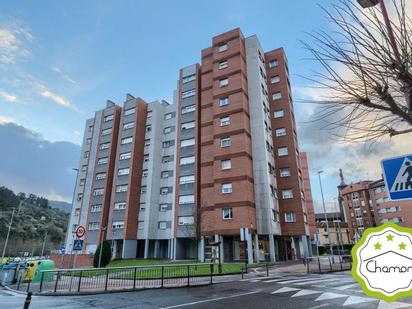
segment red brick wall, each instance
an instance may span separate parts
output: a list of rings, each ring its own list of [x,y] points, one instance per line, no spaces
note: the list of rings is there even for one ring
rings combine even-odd
[[[60,268],[67,269],[73,268],[74,259],[74,255],[70,254],[66,254],[64,257],[64,263],[62,268],[62,259],[61,255],[53,254],[55,255],[49,255],[49,259],[53,260],[55,262],[56,268]],[[93,267],[93,255],[82,254],[78,254],[76,258],[76,268],[91,267]]]

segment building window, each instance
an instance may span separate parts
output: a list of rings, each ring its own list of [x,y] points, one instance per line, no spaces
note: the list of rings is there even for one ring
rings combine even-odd
[[[226,170],[231,169],[231,161],[230,159],[228,160],[222,160],[221,163],[221,168],[222,170]]]
[[[164,187],[160,188],[160,193],[161,195],[165,195],[172,191],[171,188],[167,187]]]
[[[87,165],[82,165],[82,172],[86,172],[87,170]]]
[[[190,156],[188,157],[181,157],[180,159],[180,163],[181,167],[183,165],[194,164],[195,162],[195,156]]]
[[[147,191],[147,186],[141,186],[141,194],[145,194]]]
[[[173,175],[173,171],[162,171],[161,176],[161,178],[167,178],[172,176]]]
[[[281,147],[279,148],[278,149],[278,155],[279,157],[283,156],[287,156],[288,154],[288,148],[286,147]]]
[[[194,223],[194,216],[178,216],[178,225],[193,225]]]
[[[89,156],[89,151],[85,151],[84,154],[84,158],[88,158]]]
[[[168,163],[172,161],[173,161],[173,156],[163,156],[162,159],[162,163]]]
[[[230,104],[229,97],[225,96],[227,97],[221,97],[219,100],[219,104],[221,107],[226,105]]]
[[[113,229],[123,229],[124,227],[124,221],[113,221],[112,226]]]
[[[168,148],[174,146],[174,140],[171,140],[163,142],[163,148]]]
[[[172,112],[173,113],[169,113],[165,114],[164,119],[167,120],[174,118],[174,113]]]
[[[280,177],[289,177],[291,176],[291,172],[290,168],[280,168]]]
[[[232,183],[223,183],[222,186],[221,190],[223,194],[227,194],[232,193]]]
[[[228,61],[226,60],[219,62],[219,65],[218,66],[219,70],[222,69],[228,68]]]
[[[276,128],[275,134],[277,137],[286,136],[286,129],[284,128],[278,128],[277,130]]]
[[[152,116],[152,111],[147,111],[147,118],[151,118]]]
[[[233,219],[233,212],[232,208],[223,208],[222,211],[222,216],[223,220],[228,220]]]
[[[144,157],[144,162],[149,162],[149,154],[145,154]]]
[[[168,204],[160,204],[159,207],[159,211],[162,212],[166,212],[168,209]]]
[[[196,90],[194,89],[190,89],[192,90],[188,90],[184,92],[182,92],[182,99],[183,99],[197,95],[196,94]]]
[[[100,189],[94,189],[93,194],[95,196],[102,196],[104,193],[104,189],[102,188],[98,188]]]
[[[130,115],[135,113],[135,108],[132,108],[125,110],[124,115]]]
[[[113,120],[114,119],[114,115],[112,114],[113,115],[108,115],[104,117],[104,122],[108,122]]]
[[[219,86],[222,87],[228,86],[229,82],[229,79],[228,78],[224,78],[224,79],[219,80]]]
[[[284,110],[282,109],[278,109],[280,110],[276,110],[274,113],[274,118],[280,118],[284,117]]]
[[[121,153],[119,157],[119,160],[123,160],[130,159],[131,157],[131,152],[127,152],[125,153]]]
[[[116,202],[114,205],[114,210],[122,210],[126,209],[126,202]]]
[[[123,130],[125,130],[129,129],[134,128],[134,122],[132,121],[133,122],[128,122],[123,125]]]
[[[88,131],[91,132],[92,132],[94,127],[95,126],[91,125],[88,127]]]
[[[194,74],[192,75],[191,75],[183,77],[182,82],[183,84],[196,80],[196,75]]]
[[[181,130],[183,130],[190,129],[195,127],[195,121],[189,121],[191,122],[186,122],[181,124]]]
[[[86,141],[86,145],[90,145],[91,143],[92,138],[91,140],[91,138],[87,138]]]
[[[195,201],[195,196],[193,195],[180,195],[179,198],[179,205],[186,204],[193,204]]]
[[[83,194],[82,193],[78,193],[77,197],[77,201],[81,201],[83,196]]]
[[[95,230],[99,230],[99,222],[90,222],[88,226],[88,230],[91,231]]]
[[[144,229],[144,221],[138,221],[138,230],[140,230]]]
[[[163,131],[164,134],[168,134],[174,131],[174,127],[170,126],[171,127],[165,127]]]
[[[130,168],[121,168],[123,169],[118,169],[118,176],[127,175],[129,175],[130,171]]]
[[[222,52],[226,51],[228,47],[227,44],[228,43],[223,43],[219,45],[218,48],[218,52]]]
[[[149,174],[147,169],[143,169],[145,170],[142,170],[142,176],[143,178],[148,177],[148,173]]]
[[[167,222],[165,221],[159,221],[158,224],[158,229],[163,230],[165,230],[167,227]]]
[[[182,149],[184,147],[192,146],[195,145],[195,139],[193,138],[191,139],[181,140],[181,145]]]
[[[102,158],[98,159],[97,165],[98,164],[99,165],[106,164],[108,161],[108,157],[106,157]]]
[[[280,82],[280,77],[278,76],[275,76],[271,77],[271,84],[275,84],[279,82]]]
[[[151,125],[150,125],[146,126],[145,132],[146,130],[147,134],[149,132],[151,132],[152,128],[151,129]]]
[[[282,96],[281,92],[275,92],[277,93],[273,93],[272,96],[272,100],[278,100],[282,98]]]
[[[278,67],[279,63],[278,65],[278,60],[276,59],[269,61],[269,68],[273,68]]]
[[[117,186],[116,187],[116,191],[117,193],[126,192],[128,191],[128,185],[119,185]]]
[[[91,209],[90,210],[91,213],[101,212],[102,207],[103,206],[99,204],[97,205],[92,205]]]
[[[273,216],[273,221],[278,222],[279,222],[279,212],[275,210],[272,210]]]
[[[285,222],[290,223],[292,223],[296,222],[296,216],[295,212],[285,212]]]
[[[189,184],[194,183],[195,179],[195,176],[193,175],[189,175],[187,176],[180,176],[179,179],[179,184]]]
[[[220,118],[220,126],[226,126],[230,125],[230,117],[228,116],[226,117],[224,117]]]
[[[229,147],[231,146],[231,142],[230,138],[222,138],[221,141],[221,148]]]
[[[144,146],[146,147],[150,146],[150,139],[145,139],[145,143]]]
[[[121,140],[121,144],[127,144],[132,143],[133,139],[132,137],[128,137],[126,138],[122,138]]]
[[[106,179],[106,173],[104,172],[102,173],[97,173],[95,177],[95,180],[101,180]]]
[[[110,143],[108,142],[106,143],[101,143],[99,149],[101,150],[108,149],[110,147]]]
[[[285,199],[292,199],[293,197],[293,193],[291,189],[285,189],[287,190],[282,190],[282,198]]]
[[[182,107],[181,112],[181,114],[185,114],[193,112],[196,110],[196,106],[194,105],[190,105],[188,106]]]
[[[103,136],[108,135],[112,133],[112,128],[107,128],[109,129],[102,130],[101,135]]]
[[[79,186],[84,186],[85,184],[85,179],[83,178],[84,179],[80,179]]]

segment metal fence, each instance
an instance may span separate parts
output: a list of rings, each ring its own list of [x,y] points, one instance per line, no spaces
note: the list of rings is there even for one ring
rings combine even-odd
[[[351,270],[352,266],[352,255],[335,255],[333,256],[307,257],[303,259],[303,262],[306,267],[308,273],[318,273],[333,272],[340,271]]]
[[[77,293],[117,291],[151,288],[176,287],[213,284],[213,276],[217,271],[217,266],[213,264],[205,263],[199,264],[184,264],[120,267],[93,269],[68,269],[50,270],[42,271],[39,282],[24,282],[20,276],[16,289],[20,290],[44,293],[77,294]]]

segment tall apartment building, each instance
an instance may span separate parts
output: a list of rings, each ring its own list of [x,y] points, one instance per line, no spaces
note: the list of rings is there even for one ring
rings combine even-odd
[[[113,114],[113,119],[86,132],[82,152],[90,151],[89,158],[92,165],[86,164],[87,175],[79,172],[78,180],[88,185],[81,203],[75,203],[70,222],[71,229],[80,224],[88,228],[84,252],[94,252],[98,243],[104,238],[112,241],[113,257],[165,257],[177,259],[194,258],[209,259],[221,251],[220,260],[243,260],[245,244],[249,261],[263,259],[268,252],[272,260],[282,260],[310,254],[308,217],[287,63],[283,48],[264,53],[256,36],[244,37],[239,28],[212,38],[212,45],[201,52],[201,64],[194,64],[181,69],[173,104],[162,102],[146,103],[129,95],[122,109],[113,103],[86,123],[100,123],[109,112]],[[247,244],[240,240],[240,228],[248,228]],[[99,173],[106,173],[106,178],[97,185],[94,180]],[[107,158],[106,165],[101,167],[92,162]],[[103,142],[102,130],[112,128]],[[68,232],[67,245],[72,243],[72,235]],[[76,186],[75,196],[80,193],[80,187]],[[76,214],[79,207],[85,215]],[[93,197],[96,189],[99,195],[98,199]],[[100,209],[100,215],[90,215]],[[85,142],[90,138],[90,148]],[[221,250],[214,250],[218,244]]]
[[[307,214],[308,218],[309,232],[311,242],[313,243],[315,239],[316,224],[314,208],[312,195],[310,178],[309,173],[309,167],[308,160],[306,152],[300,152],[300,156],[301,168],[303,184],[304,196],[306,204]]]

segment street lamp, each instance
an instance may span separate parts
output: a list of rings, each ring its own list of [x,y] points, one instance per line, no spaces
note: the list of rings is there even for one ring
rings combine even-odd
[[[99,257],[98,264],[98,268],[100,268],[101,264],[102,252],[105,233],[107,229],[107,226],[104,226],[102,229],[102,239],[100,245]]]
[[[330,250],[331,255],[333,256],[333,248],[329,231],[329,226],[327,214],[325,205],[323,191],[321,179],[321,173],[323,173],[323,171],[318,171],[318,175],[320,187],[322,200],[323,207],[325,216],[326,226],[327,231],[328,235]]]

